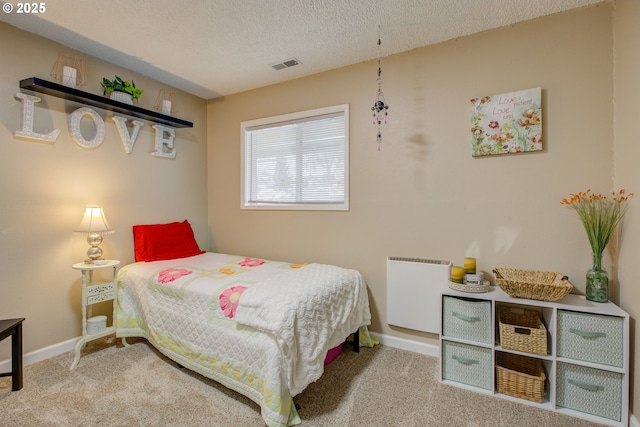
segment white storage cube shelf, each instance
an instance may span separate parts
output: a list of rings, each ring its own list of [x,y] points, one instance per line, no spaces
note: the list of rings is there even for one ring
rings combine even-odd
[[[483,393],[490,393],[499,397],[611,426],[628,426],[629,384],[629,315],[612,303],[595,303],[586,300],[584,296],[570,294],[558,301],[552,302],[512,298],[498,287],[491,287],[490,292],[473,294],[444,288],[441,297],[440,373],[442,382]],[[537,311],[547,331],[548,355],[539,355],[501,348],[497,314],[500,306],[525,308]],[[496,382],[497,355],[501,352],[536,358],[540,361],[546,377],[543,403],[539,403],[498,392]]]

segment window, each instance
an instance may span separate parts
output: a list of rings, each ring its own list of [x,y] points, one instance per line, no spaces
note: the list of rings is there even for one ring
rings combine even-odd
[[[336,106],[244,122],[241,123],[242,145],[242,203],[241,209],[334,210],[348,210],[348,155],[349,151],[348,136],[348,105]]]

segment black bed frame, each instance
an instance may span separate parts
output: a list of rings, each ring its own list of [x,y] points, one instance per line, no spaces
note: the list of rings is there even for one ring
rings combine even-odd
[[[361,352],[360,351],[359,338],[359,327],[353,334],[353,351],[357,353]]]

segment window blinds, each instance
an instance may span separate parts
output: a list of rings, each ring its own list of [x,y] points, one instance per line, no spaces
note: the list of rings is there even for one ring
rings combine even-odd
[[[345,200],[345,116],[344,111],[245,128],[245,202],[252,205],[271,204],[343,204]]]

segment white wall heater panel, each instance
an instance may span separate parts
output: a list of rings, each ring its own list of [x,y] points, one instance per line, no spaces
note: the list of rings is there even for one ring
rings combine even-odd
[[[440,334],[441,291],[446,288],[450,275],[451,262],[447,261],[414,258],[388,257],[387,264],[387,324],[420,331]]]

